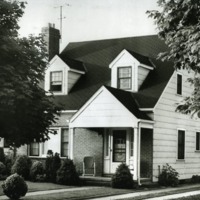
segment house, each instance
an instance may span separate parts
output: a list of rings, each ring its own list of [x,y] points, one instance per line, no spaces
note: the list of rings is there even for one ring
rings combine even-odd
[[[42,144],[32,143],[28,149],[29,156],[36,158],[44,158],[48,149],[58,152],[63,158],[67,156],[74,160],[78,171],[82,174],[82,161],[85,156],[94,156],[96,163],[96,176],[104,176],[113,174],[120,163],[126,163],[129,167],[133,175],[133,179],[139,182],[142,179],[149,179],[155,183],[162,167],[167,163],[177,170],[180,175],[179,179],[187,179],[200,172],[200,119],[182,114],[175,111],[178,103],[186,96],[190,95],[192,91],[187,79],[193,75],[184,70],[175,71],[173,67],[173,63],[157,60],[158,54],[167,50],[166,45],[155,35],[145,36],[69,43],[61,53],[57,53],[50,61],[50,65],[46,72],[44,86],[46,91],[51,90],[55,96],[55,103],[62,104],[63,109],[57,122],[50,128],[58,134],[51,136],[50,140]]]

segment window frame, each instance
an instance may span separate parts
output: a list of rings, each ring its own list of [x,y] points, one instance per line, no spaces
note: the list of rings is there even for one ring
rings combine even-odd
[[[31,144],[30,142],[29,149],[29,156],[35,156],[33,157],[40,156],[40,143],[38,142],[32,142]],[[37,155],[33,155],[32,152],[32,146],[33,144],[37,144],[38,146],[38,147],[37,150],[38,148]]]
[[[50,91],[53,92],[62,92],[63,88],[63,71],[61,70],[59,71],[51,71],[50,74]],[[61,89],[59,90],[52,90],[52,86],[53,84],[52,83],[54,82],[61,82]],[[59,81],[52,81],[53,75],[55,73],[61,73],[61,80]]]
[[[65,127],[67,128],[61,128],[60,137],[60,156],[63,157],[68,157],[69,155],[69,128]],[[62,138],[63,130],[67,130],[68,136],[67,141],[62,141],[63,137]],[[67,155],[62,154],[64,153],[63,150],[63,145],[66,144],[67,144]]]
[[[118,89],[127,90],[131,90],[132,88],[132,66],[125,66],[123,67],[118,67],[117,70],[117,87]],[[120,85],[120,80],[122,79],[126,79],[130,80],[130,87],[125,88],[121,88]],[[129,76],[125,77],[119,77],[119,74],[121,69],[130,69],[130,78]]]
[[[178,73],[177,74],[177,92],[176,90],[177,94],[178,95],[182,95],[182,84],[183,86],[182,81],[183,83],[182,78],[182,74]]]
[[[186,131],[183,129],[178,129],[177,132],[177,160],[185,160],[185,141]],[[184,137],[181,142],[179,145],[179,143],[180,139],[179,141],[179,135],[180,133],[184,133]],[[184,147],[180,147],[182,144],[183,146]],[[181,148],[183,149],[178,149]],[[183,144],[182,143],[183,141]]]

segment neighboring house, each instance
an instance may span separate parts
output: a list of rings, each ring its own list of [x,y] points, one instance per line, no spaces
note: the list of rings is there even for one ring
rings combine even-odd
[[[120,163],[126,163],[133,174],[133,179],[139,181],[144,177],[156,182],[160,169],[167,163],[176,169],[180,175],[180,179],[187,179],[200,172],[200,119],[175,112],[177,104],[186,96],[191,94],[191,87],[186,79],[192,75],[183,70],[175,71],[171,62],[162,62],[156,59],[158,54],[167,50],[167,48],[163,41],[159,40],[156,35],[82,42],[69,43],[65,49],[58,55],[56,55],[51,59],[49,68],[46,72],[44,85],[46,90],[51,90],[55,96],[55,102],[63,105],[63,110],[57,123],[50,128],[58,133],[51,136],[50,140],[42,144],[34,143],[28,148],[28,154],[33,157],[46,157],[47,150],[60,153],[61,157],[68,157],[74,160],[78,171],[82,174],[82,161],[85,156],[94,156],[96,163],[96,175],[101,176],[113,174]]]

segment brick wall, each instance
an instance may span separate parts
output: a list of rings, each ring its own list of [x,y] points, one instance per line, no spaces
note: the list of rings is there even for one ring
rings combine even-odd
[[[83,160],[84,156],[92,156],[95,158],[96,168],[96,174],[97,176],[101,176],[103,173],[103,136],[100,129],[99,130],[81,129],[75,129],[74,140],[74,162],[76,166],[77,171],[81,173],[82,175],[83,169]]]

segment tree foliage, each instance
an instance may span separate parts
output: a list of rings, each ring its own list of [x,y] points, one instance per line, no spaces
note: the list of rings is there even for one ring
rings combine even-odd
[[[159,37],[165,41],[169,48],[169,51],[161,53],[159,56],[162,60],[168,60],[174,62],[175,69],[185,69],[190,72],[194,72],[194,76],[188,80],[191,84],[194,90],[191,96],[184,99],[184,102],[177,107],[177,110],[186,113],[197,113],[200,118],[200,80],[199,76],[200,70],[200,0],[158,0],[158,6],[160,7],[160,11],[155,10],[146,12],[154,19],[158,29],[159,33]]]
[[[17,147],[36,141],[44,141],[48,139],[48,135],[49,133],[48,128],[56,119],[57,112],[59,108],[53,104],[52,97],[51,95],[46,95],[46,92],[39,85],[43,79],[45,70],[47,66],[47,53],[44,40],[41,35],[35,37],[31,35],[27,38],[20,38],[18,32],[19,27],[18,23],[24,12],[25,4],[24,2],[0,0],[0,114],[0,125],[1,127],[0,136],[6,139]]]

